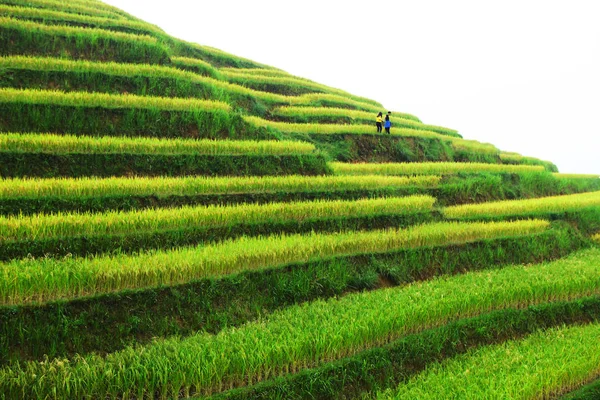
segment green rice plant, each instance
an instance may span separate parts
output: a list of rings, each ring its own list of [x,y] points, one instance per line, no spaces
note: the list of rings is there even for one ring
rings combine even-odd
[[[314,145],[304,142],[293,141],[247,140],[241,141],[204,139],[200,140],[182,139],[136,138],[118,137],[96,137],[65,135],[5,133],[0,135],[0,152],[33,153],[92,153],[96,154],[121,153],[162,154],[220,155],[244,155],[248,154],[267,155],[309,154],[315,151]]]
[[[340,118],[347,118],[362,122],[370,122],[374,123],[376,114],[370,112],[357,110],[350,110],[342,108],[324,107],[308,107],[287,106],[276,108],[270,112],[276,116],[303,118],[329,118],[333,119]],[[405,127],[431,131],[450,136],[460,137],[456,130],[430,125],[423,124],[414,120],[417,117],[404,113],[393,113],[390,119],[394,127]]]
[[[592,240],[593,240],[598,243],[600,244],[600,232],[592,236]]]
[[[450,321],[493,311],[598,295],[600,274],[600,249],[584,251],[560,261],[534,266],[520,266],[443,278],[404,287],[353,294],[337,299],[300,304],[277,312],[262,320],[222,331],[218,335],[197,334],[187,338],[170,338],[145,346],[133,347],[105,356],[91,355],[72,359],[14,364],[0,370],[0,391],[10,397],[43,398],[52,396],[63,398],[82,398],[93,395],[100,398],[143,398],[157,393],[164,397],[188,397],[195,394],[208,394],[294,372],[355,354],[366,349],[385,344],[409,334],[445,324]]]
[[[0,307],[0,334],[5,340],[0,342],[0,366],[14,360],[55,358],[95,352],[104,354],[119,350],[131,343],[148,343],[154,338],[176,335],[188,336],[201,330],[215,334],[227,327],[239,326],[296,303],[337,296],[362,290],[376,290],[389,285],[402,285],[443,275],[459,274],[474,270],[493,269],[512,264],[531,264],[558,259],[576,250],[588,247],[584,239],[562,224],[554,223],[549,230],[535,234],[477,241],[456,245],[405,249],[384,253],[371,253],[336,257],[286,265],[273,270],[244,272],[220,278],[200,279],[171,288],[167,286],[137,290],[126,294],[114,293],[74,302],[62,301],[36,306]],[[558,306],[558,310],[544,317],[538,308],[532,312],[537,320],[557,325],[566,320],[582,321]],[[514,320],[532,330],[534,326],[519,318],[510,317],[496,324],[514,332]],[[600,320],[600,297],[591,302],[596,306],[577,307],[583,313],[590,313]],[[268,399],[273,397],[256,393],[249,397],[237,396],[238,399]],[[359,363],[362,376],[371,376],[369,369],[362,370],[365,364]],[[327,381],[331,375],[313,371]],[[20,340],[23,331],[27,331],[27,342]],[[342,374],[348,371],[342,366],[337,366]],[[434,343],[428,342],[431,349],[438,348]],[[302,396],[283,396],[283,398],[301,398]],[[311,392],[317,398],[327,398]],[[138,332],[144,332],[144,337],[139,337]]]
[[[356,190],[366,190],[395,187],[417,186],[422,187],[436,187],[442,178],[435,176],[403,177],[362,176],[323,176],[309,177],[298,175],[281,177],[194,177],[172,178],[166,177],[152,178],[148,177],[124,178],[34,179],[0,179],[0,200],[15,198],[38,197],[51,197],[72,198],[123,195],[136,196],[177,196],[205,194],[263,193],[284,192],[339,191]]]
[[[424,372],[395,389],[380,393],[375,397],[379,399],[443,399],[456,398],[458,393],[469,394],[464,398],[481,399],[526,399],[551,398],[579,386],[600,375],[600,347],[597,342],[600,335],[600,324],[595,323],[590,325],[555,328],[534,333],[522,340],[511,341],[498,345],[476,349],[443,363],[433,365]]]
[[[254,61],[240,57],[212,47],[198,44],[171,37],[164,37],[165,42],[171,49],[173,55],[177,56],[202,59],[217,68],[226,67],[249,68],[276,69],[273,67],[258,63]]]
[[[302,79],[308,81],[308,79],[294,76],[286,71],[275,69],[253,68],[241,68],[223,67],[218,70],[226,76],[231,73],[234,74],[240,74],[238,73],[249,75],[263,76],[284,77],[293,77],[297,79]]]
[[[266,120],[255,116],[244,116],[244,120],[248,123],[256,127],[266,127],[276,129],[282,132],[292,133],[313,134],[361,134],[384,135],[375,133],[375,127],[368,125],[358,125],[318,124],[306,123],[308,124],[278,122]],[[494,145],[449,136],[430,131],[405,128],[397,128],[392,130],[392,136],[425,138],[430,139],[435,139],[451,143],[454,148],[458,150],[465,150],[486,153],[498,153],[497,149]]]
[[[310,219],[333,218],[346,216],[391,215],[399,215],[431,212],[435,199],[429,196],[412,196],[408,197],[369,199],[350,201],[328,201],[324,200],[286,203],[248,204],[229,206],[218,205],[169,209],[155,209],[123,212],[117,211],[97,214],[93,213],[69,213],[50,215],[40,215],[17,217],[0,217],[0,243],[12,240],[34,240],[72,236],[110,235],[146,231],[162,231],[182,228],[232,226],[243,223],[248,224],[254,223],[284,221],[290,220],[299,221]]]
[[[345,107],[352,109],[356,109],[377,112],[381,111],[381,107],[373,104],[355,100],[340,95],[328,93],[310,93],[297,96],[289,96],[290,99],[289,104],[294,105],[310,106]]]
[[[155,251],[133,255],[122,255],[91,258],[76,258],[54,259],[48,258],[17,260],[0,264],[0,304],[9,305],[42,302],[131,289],[184,283],[198,279],[223,276],[243,271],[260,270],[285,264],[305,262],[337,256],[367,253],[380,253],[409,248],[467,243],[474,241],[538,233],[547,229],[550,223],[540,220],[511,222],[481,223],[438,223],[415,226],[405,229],[396,229],[328,234],[284,235],[249,238],[245,237],[193,248],[181,248],[168,251]]]
[[[231,82],[239,84],[263,91],[274,92],[278,93],[294,91],[294,88],[298,88],[302,92],[321,92],[339,95],[359,102],[366,103],[382,108],[384,107],[378,102],[363,97],[351,95],[350,93],[305,79],[288,76],[261,75],[253,73],[233,72],[222,71],[221,74]]]
[[[542,166],[512,165],[480,163],[442,162],[398,163],[350,163],[332,162],[328,163],[336,175],[446,175],[462,173],[508,173],[512,174],[517,173],[545,171]]]
[[[538,165],[542,165],[548,170],[552,172],[558,172],[557,166],[548,161],[541,160],[533,157],[528,157],[520,155],[522,154],[511,152],[500,152],[500,158],[503,163],[512,164]]]
[[[193,111],[214,112],[223,111],[228,112],[232,109],[227,103],[209,100],[155,97],[131,95],[127,94],[117,95],[102,93],[76,92],[70,92],[39,90],[17,90],[3,87],[0,91],[0,103],[14,103],[47,104],[60,106],[116,108],[131,108],[154,109],[173,111]]]
[[[7,5],[0,5],[0,16],[6,16],[18,19],[24,19],[36,21],[41,21],[47,23],[73,25],[77,26],[97,28],[133,33],[153,35],[159,34],[164,36],[164,31],[153,25],[142,22],[119,18],[119,19],[103,17],[75,14],[67,12],[38,8],[13,6]]]
[[[71,0],[67,2],[56,0],[4,0],[3,3],[11,5],[26,7],[31,7],[41,9],[45,9],[62,12],[100,17],[104,18],[121,19],[124,17],[123,12],[117,13],[115,9],[102,3],[92,5],[90,4],[87,5]]]
[[[43,57],[9,56],[0,58],[0,68],[5,68],[9,70],[29,70],[37,72],[48,72],[52,71],[65,72],[90,75],[94,73],[115,76],[132,78],[142,76],[153,78],[160,78],[184,81],[203,86],[213,100],[231,101],[235,96],[253,97],[270,104],[284,104],[292,101],[290,97],[269,93],[257,91],[199,74],[170,67],[145,64],[132,64],[109,62],[98,62],[86,60],[73,60]],[[174,58],[176,66],[180,64],[182,58]],[[185,92],[190,97],[199,97],[198,94]],[[196,89],[202,95],[201,91]]]
[[[563,173],[553,173],[553,177],[554,176],[558,178],[569,179],[600,179],[600,175],[594,174],[583,174]]]
[[[587,208],[600,206],[600,191],[592,192],[559,196],[554,196],[521,200],[510,200],[473,204],[469,204],[447,207],[443,209],[444,216],[448,218],[459,219],[464,219],[486,217],[524,216],[535,214],[561,213],[581,210]]]
[[[0,48],[0,55],[53,55],[65,58],[76,58],[91,59],[103,61],[107,60],[140,63],[163,64],[169,62],[169,55],[166,48],[153,37],[93,28],[72,27],[64,25],[49,25],[26,21],[0,16],[0,39],[4,43],[11,43],[11,46],[4,46]]]
[[[195,58],[183,57],[171,57],[171,61],[174,66],[180,67],[184,69],[189,69],[201,75],[205,75],[217,79],[221,80],[222,78],[220,72],[209,63],[200,59]]]

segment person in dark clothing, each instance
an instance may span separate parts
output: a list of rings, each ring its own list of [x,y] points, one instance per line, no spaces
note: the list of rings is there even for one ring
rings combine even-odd
[[[381,133],[382,131],[383,119],[382,112],[379,112],[376,118],[377,133]]]
[[[391,124],[392,126],[390,119],[391,112],[388,112],[385,118],[385,123],[384,125],[386,133],[391,134],[390,132]]]

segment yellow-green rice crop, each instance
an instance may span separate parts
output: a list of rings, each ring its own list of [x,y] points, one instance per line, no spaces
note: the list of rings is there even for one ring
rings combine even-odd
[[[558,178],[573,179],[600,179],[600,175],[594,174],[582,174],[562,173],[553,173],[554,176]]]
[[[230,111],[231,107],[226,103],[210,100],[205,100],[186,98],[173,98],[142,96],[123,94],[118,95],[103,93],[79,92],[68,92],[30,89],[20,90],[9,88],[1,88],[0,93],[0,102],[7,103],[18,103],[49,104],[63,106],[74,106],[116,108],[133,108],[156,109],[174,111]]]
[[[443,175],[461,173],[480,173],[484,172],[493,173],[514,173],[540,171],[544,171],[543,166],[517,165],[511,165],[480,163],[438,162],[408,163],[350,163],[332,162],[328,163],[336,175]]]
[[[322,102],[347,105],[359,109],[377,112],[381,111],[381,106],[380,106],[366,102],[354,100],[340,95],[327,93],[310,93],[299,96],[290,96],[291,101],[288,104],[295,105],[320,105]]]
[[[293,175],[291,176],[265,177],[194,177],[172,178],[168,177],[152,178],[147,177],[125,178],[74,178],[36,179],[0,179],[0,199],[28,197],[40,197],[51,196],[69,198],[102,196],[109,195],[146,195],[161,196],[211,194],[257,193],[331,191],[368,190],[413,186],[424,187],[436,187],[442,178],[435,176],[401,177],[371,176],[318,176],[312,177]]]
[[[370,121],[374,122],[376,114],[370,112],[358,110],[351,110],[343,108],[323,107],[309,107],[287,106],[275,108],[272,112],[273,115],[291,117],[346,117],[361,121]],[[457,131],[447,128],[423,124],[416,121],[414,116],[400,112],[392,114],[391,119],[393,126],[413,127],[416,129],[429,130],[440,133],[457,134]]]
[[[154,393],[162,393],[166,398],[221,391],[231,387],[251,384],[283,374],[294,372],[355,354],[365,349],[382,345],[408,334],[444,324],[451,320],[473,316],[492,311],[585,297],[600,293],[600,250],[595,248],[552,263],[526,267],[520,266],[442,278],[403,287],[352,294],[338,299],[320,300],[293,306],[274,313],[264,319],[234,328],[228,328],[215,335],[201,333],[184,338],[169,338],[145,346],[131,347],[105,356],[89,355],[66,360],[22,363],[8,366],[0,370],[0,391],[32,398],[58,397],[63,398],[84,398],[91,395],[101,398],[144,398]]]
[[[95,137],[47,134],[36,134],[4,133],[0,136],[0,152],[89,153],[129,153],[152,154],[186,154],[209,155],[246,155],[251,154],[266,155],[309,154],[315,151],[314,145],[305,142],[291,141],[276,141],[266,140],[258,141],[248,140],[242,141],[201,139],[203,140],[114,137]]]
[[[599,243],[600,245],[600,232],[592,236],[592,240],[593,240]]]
[[[291,123],[271,121],[254,116],[244,116],[245,121],[257,127],[268,127],[277,129],[283,132],[294,133],[323,134],[375,134],[375,127],[370,125],[354,125],[350,124],[342,125],[337,124],[297,123]],[[406,128],[396,128],[392,130],[392,136],[412,137],[416,137],[442,140],[450,143],[457,149],[467,149],[470,151],[489,153],[497,153],[498,151],[496,147],[490,144],[473,141],[441,134],[431,131]]]
[[[539,331],[520,341],[511,341],[498,345],[480,348],[440,364],[434,364],[425,371],[397,388],[377,395],[377,399],[409,399],[432,400],[456,398],[485,399],[533,399],[552,398],[581,385],[600,375],[600,324],[557,328],[546,331]]]
[[[19,304],[77,297],[121,290],[184,283],[196,279],[221,276],[242,271],[263,269],[280,265],[354,254],[388,252],[408,248],[457,244],[502,237],[519,236],[541,232],[549,226],[549,222],[538,220],[486,223],[438,223],[415,226],[403,230],[396,229],[328,234],[315,233],[303,235],[280,235],[251,238],[244,237],[199,247],[147,252],[137,255],[122,255],[91,258],[39,259],[16,260],[6,263],[0,263],[0,304]]]
[[[88,5],[78,4],[72,1],[46,0],[10,0],[10,4],[26,7],[31,7],[54,10],[74,14],[80,14],[106,18],[118,19],[122,19],[125,17],[113,9],[108,9],[105,7],[93,5]]]
[[[224,76],[226,78],[232,82],[243,85],[247,83],[253,84],[277,84],[287,86],[298,86],[326,93],[334,94],[349,98],[356,101],[361,102],[368,103],[378,107],[383,108],[380,104],[372,100],[362,97],[353,95],[343,90],[331,87],[305,79],[291,76],[274,76],[260,75],[252,73],[236,72],[221,72]]]
[[[109,62],[99,62],[84,60],[72,60],[43,57],[10,56],[8,57],[0,57],[0,67],[5,68],[28,69],[42,71],[56,71],[90,73],[100,73],[119,76],[133,77],[138,76],[160,77],[187,80],[191,82],[212,86],[226,93],[231,93],[255,97],[266,102],[284,104],[290,102],[293,97],[258,91],[191,72],[164,66],[144,64],[132,64]],[[182,58],[177,58],[178,62]]]
[[[510,152],[501,152],[500,155],[501,160],[506,163],[525,164],[552,164],[548,161],[545,161],[537,158],[524,156],[518,153]]]
[[[72,27],[64,25],[48,25],[6,17],[0,16],[0,27],[24,30],[32,34],[39,33],[70,37],[85,34],[95,38],[101,38],[111,40],[127,41],[158,45],[158,40],[153,37],[145,35],[139,35],[121,32],[112,31],[95,28],[90,28]]]
[[[5,5],[0,5],[0,15],[26,19],[41,20],[47,20],[67,23],[70,22],[75,22],[99,28],[106,28],[117,27],[129,29],[135,31],[164,34],[161,29],[151,24],[120,18],[119,19],[103,17],[75,14],[68,12],[46,9]]]
[[[600,191],[568,195],[546,197],[522,200],[509,200],[447,207],[442,211],[447,218],[473,218],[491,216],[510,216],[551,213],[557,213],[575,211],[585,208],[590,207],[600,206]]]
[[[227,76],[230,73],[237,74],[235,73],[240,73],[248,75],[270,76],[283,77],[295,77],[293,78],[308,80],[304,78],[294,76],[286,71],[280,70],[271,69],[255,68],[239,68],[225,67],[218,70]]]
[[[272,69],[277,70],[276,68],[263,64],[241,57],[231,54],[219,49],[212,47],[191,42],[188,42],[180,39],[172,38],[173,42],[177,45],[183,45],[189,48],[195,49],[217,60],[222,59],[233,61],[237,63],[248,64],[253,66],[257,68]]]
[[[211,70],[215,75],[220,75],[220,72],[209,63],[203,60],[195,58],[185,57],[171,57],[172,64],[194,67],[199,67],[203,69]]]
[[[399,215],[428,212],[432,211],[435,199],[429,196],[410,196],[356,200],[356,201],[339,200],[329,201],[324,200],[259,204],[245,204],[230,206],[217,205],[130,211],[115,211],[104,213],[71,213],[44,215],[0,217],[0,242],[15,240],[33,240],[56,237],[123,234],[144,231],[156,231],[191,228],[205,228],[280,221],[299,221],[328,218],[355,217],[373,215]]]

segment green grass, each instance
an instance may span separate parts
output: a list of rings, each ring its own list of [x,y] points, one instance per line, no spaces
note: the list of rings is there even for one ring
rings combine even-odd
[[[313,134],[323,134],[327,135],[336,134],[354,134],[388,135],[386,134],[378,134],[374,125],[353,125],[323,124],[312,124],[290,123],[271,121],[254,116],[243,116],[246,122],[257,127],[266,127],[276,129],[288,133]],[[498,152],[497,148],[490,144],[444,135],[435,132],[429,131],[406,128],[397,128],[391,130],[393,136],[434,139],[448,142],[452,144],[455,149],[494,154]]]
[[[517,173],[539,171],[544,171],[543,166],[511,165],[480,163],[440,162],[398,163],[348,163],[332,162],[328,163],[336,175],[449,175],[461,173]]]
[[[313,122],[336,122],[335,119],[348,120],[355,122],[369,122],[374,124],[376,115],[371,112],[356,110],[350,110],[342,108],[320,107],[296,107],[289,106],[285,107],[278,107],[271,111],[274,116],[283,117],[288,117],[301,119],[317,119]],[[457,131],[452,129],[436,126],[423,124],[414,120],[417,118],[407,113],[393,113],[390,119],[394,127],[399,127],[412,128],[431,131],[450,136],[460,137]]]
[[[262,140],[258,141],[248,140],[241,141],[229,140],[216,140],[206,139],[200,140],[178,139],[140,138],[114,137],[96,137],[65,135],[5,133],[0,135],[0,152],[31,153],[51,153],[55,154],[76,153],[108,154],[113,153],[163,154],[218,155],[245,155],[250,154],[265,155],[309,154],[314,152],[315,148],[312,144],[294,141],[272,141]]]
[[[24,19],[36,22],[40,21],[46,24],[55,24],[72,25],[111,30],[129,33],[152,35],[159,34],[164,34],[164,31],[153,25],[146,23],[120,18],[119,19],[85,15],[80,15],[62,11],[56,11],[48,9],[4,5],[0,5],[0,16],[5,16],[17,19]]]
[[[153,37],[93,28],[72,27],[64,25],[48,25],[0,16],[0,39],[12,45],[0,47],[0,55],[20,55],[57,56],[63,58],[72,58],[141,63],[163,64],[169,61],[167,49]]]
[[[291,307],[271,315],[263,320],[237,328],[227,329],[216,335],[199,334],[185,339],[173,338],[159,341],[147,346],[127,349],[102,357],[93,355],[75,358],[68,362],[58,360],[41,363],[32,362],[13,365],[0,370],[0,390],[9,396],[17,394],[31,399],[44,398],[53,393],[58,397],[77,398],[93,395],[104,398],[141,397],[157,392],[165,396],[188,396],[194,394],[203,394],[252,383],[353,355],[368,348],[379,346],[408,334],[444,324],[451,320],[472,316],[492,311],[597,295],[600,272],[600,249],[583,252],[556,262],[529,267],[517,266],[489,272],[473,273],[421,283],[402,288],[350,295],[335,300],[314,302]]]
[[[486,217],[527,216],[535,214],[562,213],[600,206],[600,191],[594,192],[557,196],[520,200],[512,200],[463,205],[447,207],[443,210],[444,216],[448,218],[463,219]]]
[[[597,342],[600,335],[600,323],[591,325],[556,328],[543,332],[538,332],[520,341],[510,341],[500,345],[481,348],[441,364],[433,365],[426,371],[395,389],[377,395],[377,399],[438,399],[455,398],[500,399],[521,399],[550,398],[576,387],[600,375],[600,347]]]
[[[489,223],[437,223],[398,229],[328,234],[315,233],[304,235],[281,235],[253,238],[242,238],[194,248],[184,248],[168,251],[154,251],[133,256],[129,255],[110,256],[86,259],[80,258],[20,260],[0,264],[0,303],[6,305],[48,301],[137,288],[176,284],[209,277],[216,277],[251,270],[259,270],[284,264],[303,262],[337,256],[362,253],[385,252],[407,248],[465,243],[478,240],[537,233],[545,230],[549,225],[546,221],[533,220],[529,221]]]
[[[68,179],[0,179],[0,200],[15,198],[40,197],[55,197],[68,198],[95,197],[119,195],[140,196],[152,195],[157,196],[180,196],[206,194],[267,193],[284,191],[289,192],[368,190],[413,186],[426,187],[436,187],[442,178],[434,176],[403,177],[361,176],[357,177],[347,176],[336,177],[330,176],[310,177],[295,175],[272,177],[197,177],[175,178],[162,177],[158,178],[139,177],[135,178],[108,178],[104,179],[92,178]]]

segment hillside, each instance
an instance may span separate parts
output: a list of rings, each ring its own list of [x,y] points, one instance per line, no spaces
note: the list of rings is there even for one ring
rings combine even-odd
[[[376,132],[375,115],[389,111],[380,103],[212,48],[183,41],[125,12],[95,0],[0,0],[0,399],[339,399],[542,398],[599,399],[600,391],[600,178],[593,175],[561,174],[553,163],[506,151],[462,136],[459,130],[429,124],[413,115],[392,109],[390,134]]]

